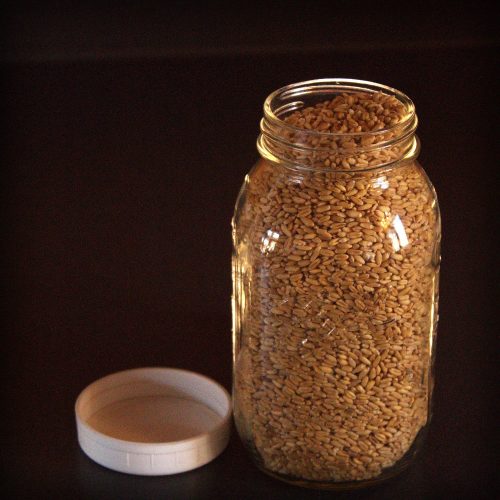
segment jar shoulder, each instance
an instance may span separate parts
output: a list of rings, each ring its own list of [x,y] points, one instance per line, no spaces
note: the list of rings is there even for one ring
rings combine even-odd
[[[357,173],[299,172],[260,159],[246,177],[236,204],[233,225],[235,231],[261,241],[270,237],[275,240],[290,238],[309,244],[322,243],[337,238],[344,244],[350,239],[361,240],[367,248],[373,238],[388,237],[395,231],[404,232],[403,242],[422,238],[422,230],[434,233],[440,231],[439,210],[435,189],[419,162],[413,161],[398,167]]]

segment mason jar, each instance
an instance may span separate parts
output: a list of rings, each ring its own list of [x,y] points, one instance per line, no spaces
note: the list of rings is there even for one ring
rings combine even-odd
[[[234,415],[238,433],[258,468],[279,479],[303,486],[338,489],[369,485],[391,477],[407,466],[419,449],[430,421],[438,299],[438,280],[440,257],[440,216],[435,190],[417,159],[420,147],[416,134],[417,118],[412,101],[400,91],[377,83],[344,79],[322,79],[291,84],[272,93],[265,101],[257,147],[261,157],[246,176],[238,198],[233,219],[233,387]]]

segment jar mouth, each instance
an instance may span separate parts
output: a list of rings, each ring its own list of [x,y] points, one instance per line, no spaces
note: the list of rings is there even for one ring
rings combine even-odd
[[[310,170],[347,171],[372,169],[416,156],[419,149],[415,133],[418,122],[414,104],[408,96],[398,90],[385,85],[361,80],[338,78],[330,78],[299,82],[280,88],[269,95],[264,102],[264,115],[260,124],[260,134],[257,144],[258,149],[262,156],[272,161]],[[326,131],[300,127],[288,122],[286,118],[291,114],[333,99],[336,95],[357,94],[382,94],[395,98],[402,104],[403,115],[400,120],[376,130],[358,131]]]
[[[264,103],[264,119],[276,125],[301,133],[305,132],[313,136],[336,137],[347,136],[381,135],[399,128],[415,124],[412,128],[416,130],[417,120],[414,103],[407,95],[396,89],[385,85],[363,80],[339,78],[333,79],[327,78],[304,81],[288,85],[276,90],[267,97]],[[311,104],[302,100],[286,102],[291,99],[320,96],[322,101],[341,93],[351,93],[354,92],[362,92],[373,93],[380,92],[397,98],[405,107],[406,113],[404,118],[400,122],[377,131],[355,132],[326,132],[301,128],[286,122],[280,118]]]

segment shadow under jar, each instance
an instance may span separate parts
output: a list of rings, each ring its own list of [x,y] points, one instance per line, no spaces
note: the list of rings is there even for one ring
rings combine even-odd
[[[233,222],[233,390],[235,422],[240,435],[258,467],[274,477],[303,486],[338,489],[369,485],[395,475],[408,465],[420,445],[429,422],[433,380],[432,370],[437,318],[440,230],[440,218],[435,190],[417,160],[420,144],[415,134],[417,119],[411,99],[395,89],[369,82],[343,79],[326,79],[298,83],[280,89],[267,97],[257,145],[261,158],[246,177],[236,204]]]

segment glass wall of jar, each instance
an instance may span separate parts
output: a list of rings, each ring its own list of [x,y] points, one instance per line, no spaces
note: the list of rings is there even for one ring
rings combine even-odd
[[[437,319],[440,225],[436,192],[418,161],[419,142],[416,136],[417,117],[412,101],[399,91],[376,83],[342,79],[306,81],[279,89],[266,99],[257,146],[261,157],[245,179],[237,201],[233,221],[233,389],[235,421],[239,434],[258,467],[274,477],[307,487],[346,488],[372,484],[396,474],[407,466],[419,447],[429,422],[433,381],[432,368]]]

